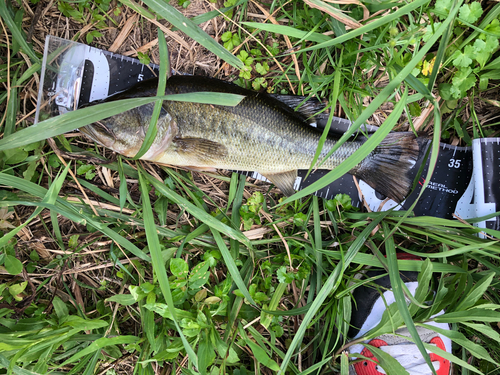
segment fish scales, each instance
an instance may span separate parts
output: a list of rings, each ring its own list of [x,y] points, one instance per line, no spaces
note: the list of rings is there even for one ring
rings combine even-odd
[[[207,160],[186,160],[187,156],[183,158],[173,149],[165,153],[155,161],[169,164],[178,165],[180,163],[197,167],[215,167],[225,169],[248,170],[256,170],[263,174],[270,173],[276,173],[296,169],[309,169],[316,151],[321,134],[288,115],[275,110],[257,97],[245,98],[237,107],[214,107],[197,103],[175,102],[165,102],[164,107],[168,113],[172,113],[177,125],[179,138],[195,138],[206,139],[224,145],[228,154],[212,156],[210,165],[203,165]],[[322,167],[326,169],[332,169],[336,167],[359,147],[362,143],[346,143],[329,158],[325,162]],[[337,142],[328,138],[320,155],[320,161]]]
[[[239,94],[246,97],[236,106],[232,107],[185,102],[164,101],[157,125],[157,135],[150,149],[142,156],[144,160],[201,170],[227,169],[258,172],[268,178],[287,195],[294,194],[293,185],[299,169],[309,169],[319,144],[321,133],[307,123],[306,119],[316,113],[300,108],[296,112],[283,100],[261,93],[254,92],[219,80],[193,76],[172,76],[167,81],[165,94],[175,94],[199,92],[219,92]],[[381,193],[400,203],[408,193],[411,185],[408,174],[419,155],[422,146],[415,134],[408,132],[390,133],[362,162],[348,172],[362,179]],[[106,147],[127,156],[135,156],[141,147],[152,116],[154,104],[147,104],[80,129],[83,133]],[[357,140],[344,143],[321,165],[322,169],[334,169],[361,147],[364,141]],[[105,101],[130,98],[156,96],[158,80],[150,80],[139,84],[133,88],[110,98]],[[329,136],[325,141],[318,160],[323,160],[338,140]],[[295,97],[290,102],[298,102]]]

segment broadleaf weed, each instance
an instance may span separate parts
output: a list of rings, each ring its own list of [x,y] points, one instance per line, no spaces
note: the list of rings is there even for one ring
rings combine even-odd
[[[468,31],[467,26],[476,26],[483,14],[483,9],[480,2],[475,1],[468,4],[463,4],[459,11],[459,16],[455,22],[455,26],[453,31],[455,39],[448,52],[447,64],[451,63],[456,69],[451,78],[451,86],[441,85],[440,92],[443,98],[447,100],[458,99],[464,98],[470,89],[474,87],[481,78],[484,68],[498,48],[499,44],[500,32],[498,32],[499,22],[498,18],[495,18],[482,29],[475,29],[480,33],[475,39],[461,48],[458,48],[463,40],[464,34]],[[452,0],[437,0],[435,6],[434,11],[440,19],[446,18],[450,10]],[[427,26],[424,41],[432,31],[439,23],[434,23],[436,24]],[[482,79],[479,89],[483,89],[487,87],[487,79]]]
[[[28,226],[0,248],[0,268],[4,279],[0,285],[0,365],[6,372],[145,373],[173,372],[241,375],[282,370],[288,374],[348,372],[347,356],[332,355],[345,346],[354,305],[351,292],[360,285],[373,285],[374,279],[359,281],[358,274],[370,267],[388,267],[384,253],[390,231],[395,249],[422,257],[422,261],[396,260],[398,271],[421,270],[419,292],[408,308],[415,325],[430,323],[431,317],[445,309],[441,321],[452,321],[457,368],[495,373],[500,351],[498,329],[499,246],[497,242],[476,237],[478,229],[458,221],[400,216],[400,212],[368,213],[354,207],[348,195],[339,195],[329,201],[308,197],[281,204],[284,200],[270,185],[259,185],[236,175],[202,175],[146,164],[139,186],[135,161],[122,159],[103,166],[80,161],[72,164],[80,186],[71,178],[59,181],[61,189],[50,194],[54,204],[40,205],[63,163],[42,141],[0,154],[0,239],[24,223],[35,210],[40,211]],[[421,59],[414,58],[431,39],[440,43],[435,33],[448,21],[455,1],[393,3],[334,4],[364,26],[361,33],[318,9],[311,9],[303,1],[260,3],[279,25],[266,20],[266,30],[242,25],[254,38],[242,31],[220,30],[224,47],[237,55],[245,68],[227,71],[228,77],[243,86],[283,93],[294,93],[330,100],[328,107],[334,114],[356,120],[362,113],[372,122],[391,112],[408,83],[415,90],[404,104],[407,116],[420,116],[436,88],[446,103],[440,114],[452,114],[444,122],[443,136],[455,135],[468,144],[472,135],[489,134],[470,127],[474,120],[458,115],[500,77],[498,9],[475,0],[460,6],[443,59],[432,49]],[[0,108],[9,113],[0,125],[2,131],[14,134],[30,124],[30,95],[39,76],[26,77],[37,57],[21,37],[32,14],[15,5],[20,1],[0,6],[9,29],[0,48],[10,48],[10,61],[2,54],[0,81],[14,89],[7,104],[7,91],[0,91]],[[137,4],[123,0],[114,8],[114,1],[59,1],[51,11],[70,25],[69,36],[78,37],[71,25],[95,23],[82,40],[103,43],[113,15],[129,15]],[[390,333],[404,323],[400,312],[392,305],[381,327]],[[228,16],[234,20],[254,19],[255,5],[244,2]],[[149,42],[150,33],[140,34],[149,19],[146,15],[134,31],[134,49]],[[84,141],[81,137],[58,137],[60,147],[69,152]],[[388,84],[393,90],[370,114],[364,112]],[[394,85],[396,76],[411,63],[413,77]],[[157,56],[155,49],[137,54],[141,62],[150,63]],[[35,49],[40,57],[42,29],[37,29]],[[198,369],[190,362],[187,347],[197,356]],[[413,5],[413,9],[397,17],[394,12]],[[340,37],[344,41],[316,48],[318,44],[335,42]],[[406,126],[406,116],[394,125]],[[88,194],[92,207],[83,198],[82,192]],[[37,1],[23,2],[24,9]],[[238,1],[230,0],[223,5],[232,6]],[[93,152],[106,152],[93,145]]]

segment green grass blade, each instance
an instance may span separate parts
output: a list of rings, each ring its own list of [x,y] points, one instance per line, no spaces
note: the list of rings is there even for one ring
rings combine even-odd
[[[268,310],[271,311],[276,311],[277,308],[282,296],[286,289],[288,285],[289,284],[283,283],[279,283],[273,294],[271,299],[269,303]],[[260,322],[262,326],[263,326],[267,329],[268,328],[272,321],[272,315],[268,314],[264,311],[262,311],[261,316]]]
[[[228,304],[228,308],[229,310],[227,328],[225,332],[223,337],[224,341],[228,342],[229,341],[235,327],[239,312],[243,304],[243,298],[235,295],[232,292],[230,296],[231,300],[231,304]],[[249,258],[247,258],[241,269],[240,275],[244,278],[245,285],[249,283],[252,277],[252,272],[251,268],[252,264],[252,260]],[[234,289],[232,286],[231,293]]]
[[[409,75],[405,78],[405,81],[409,86],[415,90],[424,97],[432,101],[434,98],[431,92],[421,81],[411,74],[407,74]],[[403,68],[396,64],[392,67],[398,72],[400,72]],[[414,101],[409,99],[407,103],[410,103]],[[417,99],[416,101],[420,100],[420,98]]]
[[[66,167],[58,177],[54,181],[49,188],[42,202],[48,205],[53,205],[57,198],[59,192],[65,179],[71,164],[69,162]],[[40,214],[44,207],[37,207],[35,210],[25,222],[4,235],[0,239],[0,248],[4,247],[18,232],[24,228],[35,218]]]
[[[427,87],[430,92],[433,88],[438,74],[441,69],[441,64],[445,56],[446,49],[448,46],[448,42],[454,26],[454,21],[450,22],[443,35],[440,41],[438,51],[436,55],[433,68],[431,73],[429,79]]]
[[[130,8],[142,16],[148,19],[155,19],[155,15],[133,1],[127,0],[119,0],[121,3]]]
[[[477,282],[471,290],[466,297],[463,297],[458,306],[454,310],[456,311],[465,310],[473,306],[479,299],[483,297],[484,293],[487,291],[491,284],[496,273],[492,272],[490,274],[483,277]]]
[[[7,1],[0,1],[0,16],[7,26],[12,34],[12,36],[21,47],[24,53],[28,55],[34,63],[40,63],[40,60],[35,53],[31,45],[27,44],[26,38],[21,31],[16,25],[14,20],[11,16],[9,11],[7,8]]]
[[[485,347],[484,347],[479,344],[475,343],[468,339],[465,335],[460,332],[452,330],[445,329],[438,327],[430,325],[424,324],[420,325],[428,329],[436,332],[444,336],[450,338],[454,342],[469,351],[474,357],[485,360],[498,366],[500,366],[491,357]]]
[[[405,214],[394,227],[390,234],[390,237],[396,231],[401,223],[406,220],[408,216],[413,210],[419,201],[423,193],[431,180],[432,175],[436,166],[439,153],[441,133],[441,116],[439,106],[435,102],[434,111],[434,131],[429,162],[428,171],[423,184],[422,185],[421,190],[417,198]]]
[[[51,210],[50,214],[54,235],[61,250],[65,251],[66,249],[63,240],[59,223],[58,219],[58,215],[55,211]]]
[[[256,306],[257,305],[251,296],[248,290],[246,285],[241,277],[240,273],[232,256],[218,231],[211,228],[211,231],[220,251],[230,274],[240,291],[250,303]]]
[[[238,230],[236,230],[224,224],[206,212],[176,193],[154,178],[148,174],[144,176],[158,191],[169,199],[174,203],[177,204],[205,224],[235,240],[239,241],[249,248],[252,248],[251,242]]]
[[[429,306],[422,304],[425,303],[425,299],[429,292],[430,285],[432,281],[433,273],[433,263],[428,259],[426,259],[423,264],[422,269],[417,278],[418,283],[418,287],[416,288],[415,297],[409,298],[411,302],[415,302],[409,305],[409,309],[411,316],[415,316],[419,309],[422,308],[429,309]],[[402,284],[406,296],[411,296],[407,287],[403,284]]]
[[[126,274],[135,282],[137,282],[137,278],[124,266],[113,250],[114,249],[114,245],[113,242],[110,246],[110,252],[109,252],[111,260],[112,260],[114,264],[120,268],[122,272]]]
[[[234,172],[231,175],[228,194],[227,207],[229,208],[233,202],[236,196],[236,192],[238,187],[238,178],[239,174]],[[238,224],[240,223],[235,223]]]
[[[10,97],[7,105],[5,122],[4,131],[4,137],[6,137],[13,133],[14,133],[17,115],[18,109],[18,99],[17,80],[14,78],[11,83],[12,86],[10,92]]]
[[[496,70],[500,69],[500,57],[497,57],[492,61],[487,64],[483,69],[484,70]]]
[[[412,251],[406,248],[405,251],[411,254],[421,257],[427,257],[436,259],[452,257],[463,254],[472,253],[477,251],[486,249],[499,243],[495,241],[491,242],[474,244],[462,246],[458,243],[454,242],[451,243],[459,247],[455,249],[451,249],[445,252],[439,253],[433,253],[429,254],[429,253],[418,252]]]
[[[320,43],[329,42],[331,38],[322,34],[317,33],[313,33],[300,30],[293,27],[282,25],[269,24],[254,22],[242,22],[241,24],[249,27],[258,29],[278,34],[284,35],[302,40],[307,40]]]
[[[14,365],[12,369],[14,374],[19,375],[40,375],[39,373],[33,372],[19,367],[15,365]],[[9,360],[4,356],[0,352],[0,367],[5,369],[9,368],[10,364],[10,360]]]
[[[442,315],[436,317],[433,319],[437,322],[450,323],[457,323],[471,321],[492,322],[496,322],[500,321],[500,312],[496,311],[482,309],[478,308],[474,308],[466,311],[462,311],[446,313]]]
[[[393,129],[394,125],[398,122],[405,105],[408,92],[407,88],[401,99],[395,107],[393,111],[382,125],[359,149],[336,168],[321,179],[310,185],[284,200],[282,204],[288,203],[292,201],[313,193],[318,190],[319,190],[347,173],[371,153],[376,147],[389,133]]]
[[[121,336],[106,338],[108,337],[103,337],[94,341],[94,342],[84,349],[78,352],[57,367],[60,368],[65,366],[70,363],[72,363],[83,357],[96,351],[111,345],[131,344],[136,342],[140,339],[135,336],[126,335],[128,336]]]
[[[197,368],[198,364],[198,359],[193,349],[188,342],[183,333],[181,328],[178,324],[174,308],[174,304],[171,292],[168,278],[164,264],[160,245],[150,201],[147,186],[143,176],[146,172],[140,168],[139,178],[144,214],[145,229],[152,260],[153,269],[157,277],[162,292],[175,325],[183,343],[185,349],[190,359]]]
[[[247,3],[248,0],[240,0],[233,5],[221,8],[217,10],[213,10],[191,18],[192,22],[198,25],[202,23],[206,22],[212,19],[221,15],[221,12],[224,13],[228,12],[237,7],[246,3]]]
[[[323,243],[321,231],[321,227],[319,209],[319,204],[317,196],[313,196],[313,210],[314,230],[315,246],[316,248],[314,252],[316,262],[317,266],[316,275],[316,285],[318,289],[321,285],[321,281],[323,274],[323,269],[322,265],[323,261],[323,254],[321,251],[323,248]]]
[[[433,353],[434,353],[443,358],[462,367],[462,370],[466,369],[481,375],[484,375],[481,371],[477,369],[466,361],[462,360],[450,353],[432,344],[424,343],[425,348]],[[465,371],[461,372],[465,374]]]
[[[341,353],[341,375],[349,375],[349,361],[347,352],[345,353]]]
[[[394,357],[380,349],[370,345],[366,345],[373,353],[380,362],[381,366],[383,367],[387,374],[394,374],[403,375],[408,373],[400,363]]]
[[[310,174],[312,170],[317,164],[317,162],[323,148],[323,146],[328,136],[331,125],[335,111],[331,110],[327,123],[318,143],[318,146],[308,171],[306,178]],[[331,95],[331,100],[330,102],[333,109],[334,109],[339,95],[341,80],[343,83],[343,78],[341,73],[342,65],[341,63],[342,59],[343,53],[341,53],[338,64],[335,71],[334,78],[334,84],[333,91]]]
[[[483,324],[467,323],[462,323],[465,325],[475,330],[480,332],[485,335],[497,342],[500,342],[500,334],[494,330],[491,326]]]
[[[308,304],[302,307],[284,311],[279,310],[275,310],[263,309],[261,310],[267,314],[278,316],[291,316],[302,315],[308,312],[311,307],[312,304]]]
[[[182,254],[185,244],[190,242],[193,239],[206,232],[211,228],[204,224],[203,224],[199,226],[199,227],[195,229],[186,236],[181,244],[178,248],[175,256],[176,258],[180,258]]]
[[[413,320],[406,302],[405,296],[402,285],[403,283],[400,277],[397,265],[397,256],[393,237],[389,235],[389,229],[387,223],[382,223],[386,239],[385,243],[387,262],[388,260],[389,275],[392,289],[399,311],[408,330],[426,362],[434,375],[436,375],[436,373],[429,355],[426,351],[420,336],[415,327]]]
[[[337,265],[333,272],[324,283],[321,289],[314,300],[308,311],[304,317],[292,341],[289,346],[280,368],[279,374],[285,374],[290,361],[296,350],[303,339],[310,322],[316,314],[327,297],[336,290],[342,278],[343,273],[345,270],[351,263],[354,257],[358,252],[372,231],[379,223],[384,218],[387,213],[382,213],[367,226],[351,245],[345,256],[344,263]]]
[[[401,17],[405,16],[414,10],[430,2],[427,0],[417,0],[402,7],[393,13],[381,17],[366,25],[342,35],[329,41],[321,43],[317,45],[299,50],[302,52],[310,51],[320,49],[324,49],[344,43],[352,39],[374,30],[387,23],[397,20]]]
[[[158,81],[157,96],[164,96],[167,78],[170,74],[170,66],[168,49],[163,32],[158,27],[158,40],[160,56],[160,68]],[[138,159],[142,157],[152,145],[157,134],[157,124],[162,107],[163,100],[158,100],[155,104],[148,129],[145,136],[142,144],[138,152],[134,157],[134,159]]]
[[[108,227],[107,224],[94,219],[91,212],[88,214],[80,210],[78,206],[73,205],[58,197],[54,206],[43,202],[36,202],[32,203],[26,202],[22,204],[34,206],[43,206],[47,208],[55,210],[62,215],[75,222],[81,224],[88,224],[103,233],[136,256],[148,262],[151,261],[148,255],[122,236]],[[47,189],[26,180],[0,172],[0,185],[10,186],[38,197],[42,199],[47,193]],[[6,201],[2,201],[4,205]]]
[[[25,354],[29,348],[29,346],[26,346],[26,347],[20,350],[11,358],[11,362],[7,370],[7,375],[12,375],[14,366],[18,362],[19,358]]]
[[[123,168],[123,160],[121,156],[119,156],[118,159],[118,166],[119,166],[118,170],[120,182],[119,191],[119,199],[118,203],[121,210],[125,207],[125,205],[128,193],[128,189],[124,171]],[[116,202],[116,200],[113,196],[113,200],[115,200]]]
[[[62,134],[126,111],[143,105],[151,103],[159,99],[163,100],[186,101],[207,104],[215,104],[227,106],[236,106],[244,97],[239,95],[219,93],[201,92],[199,93],[187,94],[167,95],[159,97],[126,99],[112,102],[98,104],[93,106],[66,113],[49,119],[21,130],[11,135],[0,140],[0,151],[11,149],[32,143]]]
[[[345,21],[349,21],[355,24],[360,25],[357,20],[349,16],[344,12],[334,6],[331,5],[326,2],[319,0],[309,0],[305,3],[312,7],[315,5],[315,8],[319,9],[324,12],[326,12],[331,15],[336,20],[344,24],[344,25],[349,23]],[[332,15],[335,15],[343,21],[340,21]]]
[[[164,18],[171,23],[177,28],[228,63],[236,68],[241,69],[244,67],[243,62],[233,55],[219,44],[198,26],[172,6],[161,0],[144,0],[144,3],[149,7],[157,14]]]
[[[97,362],[99,359],[101,355],[102,354],[98,351],[96,351],[93,355],[87,366],[84,367],[86,367],[85,370],[82,375],[92,375],[95,373],[96,365],[97,367]]]
[[[278,371],[279,369],[279,365],[267,355],[266,351],[263,349],[258,345],[251,340],[247,338],[245,341],[250,348],[255,357],[255,358],[259,363],[273,371]]]
[[[458,11],[456,8],[436,31],[426,44],[408,63],[368,106],[355,121],[349,130],[339,140],[329,153],[330,154],[337,150],[343,142],[347,141],[352,134],[359,129],[374,112],[393,92],[411,72],[416,65],[424,58],[429,50],[444,32]],[[366,156],[359,158],[362,152],[368,155],[376,146],[376,142],[371,142],[371,149],[364,148],[363,150],[359,149],[337,168],[316,182],[306,188],[287,198],[282,204],[288,203],[312,193],[331,183],[354,167],[357,163],[353,163],[357,160],[358,163]],[[388,118],[379,130],[362,147],[366,145],[383,128],[385,123],[390,119]],[[436,136],[436,132],[434,137],[440,137],[440,131]],[[439,108],[435,107],[435,111],[439,112]],[[433,156],[437,160],[437,153]],[[414,5],[415,2],[406,6]],[[432,155],[430,160],[433,161]],[[426,184],[429,184],[427,179]]]
[[[237,184],[235,189],[234,198],[232,204],[232,211],[231,220],[234,228],[238,228],[240,225],[240,209],[243,203],[243,195],[245,186],[246,178],[243,174],[240,174],[238,179],[236,180]],[[230,239],[231,253],[234,259],[237,259],[239,255],[239,244],[236,240]],[[233,177],[237,174],[233,173]],[[233,181],[233,178],[230,179]]]
[[[281,358],[284,358],[285,353],[281,351],[279,347],[262,335],[259,331],[252,326],[249,326],[248,329],[249,332],[255,340],[260,346],[262,348],[267,351],[267,346],[269,346],[272,352],[273,352]],[[297,368],[294,364],[290,364],[289,370],[291,374],[300,374]],[[305,372],[300,372],[301,375],[305,374]]]
[[[40,63],[36,63],[24,71],[24,72],[18,80],[17,83],[17,85],[21,85],[23,83],[27,80],[32,78],[35,75],[33,74],[37,72],[40,70],[41,66],[41,64]]]

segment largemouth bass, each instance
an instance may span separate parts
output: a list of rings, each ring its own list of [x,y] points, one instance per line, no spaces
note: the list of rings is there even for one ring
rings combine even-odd
[[[321,133],[309,125],[305,119],[315,112],[307,109],[297,112],[273,96],[244,89],[230,83],[204,77],[179,75],[170,77],[167,81],[165,94],[174,94],[196,92],[221,92],[245,95],[244,99],[236,107],[229,107],[186,102],[164,101],[157,125],[157,135],[151,147],[141,159],[176,166],[208,171],[223,169],[258,172],[269,179],[286,195],[294,194],[293,185],[299,169],[309,169],[317,148]],[[406,173],[415,163],[419,153],[419,143],[413,133],[409,132],[390,133],[371,154],[349,172],[361,179],[381,193],[397,202],[402,202],[409,191],[411,182]],[[148,104],[103,120],[80,129],[83,133],[102,145],[128,157],[134,157],[141,147],[150,122],[154,105]],[[321,169],[334,169],[356,151],[364,142],[360,140],[345,143],[322,164]],[[157,80],[151,80],[140,83],[129,90],[106,99],[106,101],[130,98],[155,96],[157,92]],[[338,140],[328,136],[318,160],[323,159]]]

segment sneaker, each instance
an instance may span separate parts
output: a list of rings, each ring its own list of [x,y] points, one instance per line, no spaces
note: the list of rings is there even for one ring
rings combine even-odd
[[[349,375],[375,375],[387,373],[378,364],[378,360],[364,343],[376,347],[393,356],[406,370],[411,375],[431,375],[432,372],[416,345],[403,337],[412,337],[406,328],[402,328],[396,331],[397,335],[391,334],[386,334],[364,342],[351,345],[348,349],[349,353],[359,353],[363,356],[373,360],[358,360],[354,357],[350,357],[351,364],[349,368]],[[361,338],[379,323],[387,306],[395,302],[394,294],[390,289],[390,280],[388,275],[374,281],[385,291],[382,296],[378,290],[366,285],[356,288],[353,294],[353,298],[356,302],[353,307],[349,337],[356,339]],[[433,344],[451,354],[451,339],[428,329],[420,327],[416,327],[422,342]],[[433,353],[429,352],[430,358],[435,369],[437,375],[449,375],[451,371],[451,362]],[[400,272],[401,277],[410,292],[414,295],[418,285],[417,278],[418,272]],[[427,324],[447,330],[451,329],[447,323],[431,322]],[[386,273],[382,271],[368,271],[367,276],[372,277]],[[401,259],[409,259],[407,256],[397,256]]]

